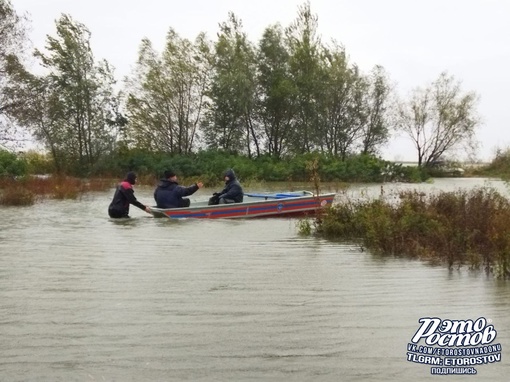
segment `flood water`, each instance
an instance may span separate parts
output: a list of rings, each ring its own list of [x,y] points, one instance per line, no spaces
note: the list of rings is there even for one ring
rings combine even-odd
[[[153,218],[136,208],[132,208],[131,219],[114,221],[107,217],[107,208],[113,191],[88,194],[78,201],[47,200],[30,207],[1,207],[0,234],[0,381],[411,381],[446,380],[507,381],[510,374],[510,283],[483,274],[462,269],[452,271],[411,260],[376,257],[351,244],[335,243],[299,235],[295,218],[243,220],[190,220],[174,221]],[[420,325],[418,321],[422,316],[464,321],[487,318],[497,332],[495,343],[502,345],[501,362],[475,365],[477,376],[431,376],[431,365],[407,361],[407,346]],[[449,190],[485,184],[483,179],[438,179],[433,184],[411,185],[384,185],[385,193],[397,189]],[[348,195],[379,195],[381,185],[362,185],[347,190]],[[152,188],[135,187],[138,200],[152,204]],[[212,190],[200,190],[192,199],[206,198]],[[503,182],[492,181],[492,185],[507,193]]]

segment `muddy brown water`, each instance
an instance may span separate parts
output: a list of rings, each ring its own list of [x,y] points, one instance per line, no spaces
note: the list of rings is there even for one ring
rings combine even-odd
[[[440,377],[431,374],[431,365],[407,361],[407,348],[423,317],[464,320],[488,319],[497,331],[496,343],[502,345],[501,362],[476,365],[477,376],[442,376],[447,380],[507,381],[510,373],[510,283],[464,269],[450,271],[441,266],[433,266],[412,260],[376,257],[352,244],[342,244],[298,235],[297,218],[241,220],[183,220],[155,219],[133,207],[130,220],[109,220],[106,211],[113,191],[88,194],[76,201],[48,200],[30,207],[1,207],[0,231],[0,381],[257,381],[385,381],[434,380]],[[467,188],[489,184],[507,192],[505,183],[480,179],[438,179],[433,184],[413,185],[384,185],[385,192],[415,187],[427,191]],[[352,186],[346,193],[354,197],[377,196],[381,185]],[[152,202],[152,188],[139,186],[135,191],[140,202]],[[192,199],[207,198],[209,190],[200,190]]]

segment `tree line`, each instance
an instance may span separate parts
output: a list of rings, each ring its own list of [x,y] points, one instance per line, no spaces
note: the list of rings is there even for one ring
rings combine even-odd
[[[367,74],[354,63],[350,62],[346,49],[339,43],[323,43],[318,30],[318,19],[307,2],[299,7],[295,20],[287,28],[277,24],[267,27],[258,43],[250,42],[239,18],[231,12],[221,24],[215,42],[201,32],[194,40],[185,39],[170,27],[163,51],[158,51],[147,38],[141,41],[134,71],[124,80],[120,90],[111,65],[105,60],[96,60],[90,42],[90,32],[85,25],[64,14],[56,21],[56,36],[47,36],[45,49],[35,49],[32,56],[43,69],[43,74],[29,70],[20,53],[25,45],[27,19],[17,14],[9,0],[0,0],[0,142],[15,141],[20,135],[16,129],[23,128],[46,148],[58,172],[86,174],[100,162],[118,152],[134,149],[152,153],[166,153],[172,155],[188,155],[204,150],[218,150],[256,158],[268,156],[279,161],[311,153],[319,153],[343,161],[356,154],[377,156],[394,131],[404,132],[415,145],[419,166],[433,163],[461,144],[474,143],[474,132],[479,122],[476,111],[477,95],[473,92],[463,92],[459,81],[445,72],[429,85],[417,88],[405,99],[397,99],[388,74],[382,66],[376,66]]]

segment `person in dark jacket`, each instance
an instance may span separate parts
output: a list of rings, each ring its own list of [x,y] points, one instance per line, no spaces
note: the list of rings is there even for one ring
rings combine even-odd
[[[194,194],[198,189],[203,187],[203,183],[199,182],[189,187],[180,186],[177,181],[177,176],[173,171],[169,170],[164,172],[164,177],[160,180],[154,193],[154,197],[158,208],[173,208],[190,207],[190,200],[184,197]]]
[[[218,204],[241,203],[243,200],[243,191],[242,187],[236,177],[235,173],[232,168],[224,172],[225,187],[223,190],[217,193],[214,193],[212,198],[210,198],[209,204]]]
[[[128,172],[125,178],[117,187],[112,201],[109,206],[108,211],[110,218],[129,218],[129,206],[131,204],[149,213],[150,213],[150,208],[139,202],[134,195],[133,185],[136,183],[137,175],[133,172]]]

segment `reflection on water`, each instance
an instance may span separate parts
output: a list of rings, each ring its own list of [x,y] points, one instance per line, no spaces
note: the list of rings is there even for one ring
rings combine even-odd
[[[132,219],[110,220],[105,213],[112,193],[92,193],[78,201],[49,201],[27,208],[3,208],[0,225],[0,329],[2,344],[0,348],[1,381],[166,380],[255,380],[392,381],[431,380],[430,367],[406,361],[406,347],[418,327],[418,319],[425,316],[458,319],[490,318],[498,331],[497,342],[503,345],[503,362],[479,366],[476,380],[505,381],[510,369],[505,359],[510,348],[510,284],[466,269],[449,271],[440,266],[430,266],[413,261],[376,257],[354,246],[298,236],[295,219],[217,220],[211,221],[154,219],[135,207],[131,212]],[[449,190],[483,184],[483,180],[461,179],[440,179],[433,184],[415,185],[384,185],[388,191],[405,187]],[[380,185],[349,188],[348,193],[378,195]],[[152,189],[137,187],[136,194],[140,201],[151,203]],[[207,190],[201,190],[191,198],[206,198]],[[494,186],[506,191],[503,182],[492,182]]]

